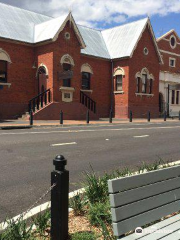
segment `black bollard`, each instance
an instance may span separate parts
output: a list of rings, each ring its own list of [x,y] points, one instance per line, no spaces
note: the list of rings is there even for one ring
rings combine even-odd
[[[150,110],[149,112],[148,110],[148,114],[147,119],[149,123],[151,119],[151,117]]]
[[[89,119],[90,121],[89,116],[89,110],[87,110],[86,119],[86,123],[89,124]]]
[[[165,122],[167,118],[167,114],[165,110],[164,112],[164,120]]]
[[[133,117],[132,112],[131,110],[130,112],[130,116],[129,121],[132,122]]]
[[[68,218],[69,196],[69,173],[70,172],[65,169],[65,165],[67,165],[67,160],[62,155],[58,155],[53,161],[54,166],[55,164],[55,169],[51,174],[51,186],[54,186],[52,190],[51,191],[51,240],[64,240],[68,239]]]
[[[112,110],[110,110],[109,121],[109,123],[112,123]]]
[[[60,123],[62,126],[63,122],[63,113],[61,109],[60,116]]]
[[[33,111],[31,109],[30,114],[30,125],[33,126]]]
[[[179,121],[180,119],[180,110],[179,112]]]

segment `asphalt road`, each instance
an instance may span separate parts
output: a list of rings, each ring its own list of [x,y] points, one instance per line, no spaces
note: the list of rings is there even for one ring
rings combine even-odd
[[[25,130],[0,130],[0,222],[4,220],[7,216],[12,217],[21,213],[34,203],[50,186],[50,173],[54,168],[52,161],[56,155],[61,154],[67,158],[68,162],[67,168],[70,172],[70,191],[80,187],[83,180],[82,172],[90,169],[90,164],[96,172],[108,171],[122,167],[127,167],[134,168],[143,161],[148,162],[152,162],[161,158],[165,160],[173,161],[180,160],[180,122],[165,123],[123,124],[100,126],[68,127],[58,127],[36,128]],[[47,196],[41,203],[48,201],[51,196]]]

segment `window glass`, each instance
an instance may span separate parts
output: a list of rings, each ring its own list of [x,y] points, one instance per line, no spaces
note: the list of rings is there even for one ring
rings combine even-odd
[[[172,90],[172,96],[171,103],[174,104],[175,102],[175,90]]]
[[[136,92],[139,93],[140,93],[140,77],[137,77],[137,87]]]
[[[170,65],[171,67],[175,67],[175,60],[174,59],[170,59]]]
[[[82,72],[82,89],[84,89],[89,90],[90,88],[90,80],[91,74],[87,72]]]
[[[63,86],[66,87],[71,87],[71,78],[66,78],[68,79],[63,79]],[[70,71],[71,69],[71,65],[66,63],[64,63],[63,66],[63,70],[66,71]]]
[[[154,80],[150,79],[149,84],[149,94],[152,94],[152,91],[153,81]]]
[[[0,82],[5,82],[3,83],[7,82],[7,62],[5,61],[0,61]]]
[[[174,37],[172,37],[171,40],[171,46],[174,47],[176,43],[176,41]]]
[[[176,91],[176,104],[179,104],[179,91]]]
[[[147,74],[143,74],[142,77],[142,93],[146,93],[147,81]]]
[[[116,91],[122,91],[122,83],[123,75],[117,75],[116,78]]]

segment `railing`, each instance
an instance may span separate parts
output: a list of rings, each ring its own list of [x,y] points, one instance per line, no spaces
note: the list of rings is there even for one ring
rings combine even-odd
[[[35,97],[30,100],[29,103],[29,114],[32,110],[32,112],[36,112],[35,111],[40,109],[47,105],[47,104],[51,102],[51,93],[50,89],[47,90],[41,93]]]
[[[83,92],[81,90],[80,92],[80,103],[87,107],[88,109],[95,113],[96,113],[96,102],[93,100]]]

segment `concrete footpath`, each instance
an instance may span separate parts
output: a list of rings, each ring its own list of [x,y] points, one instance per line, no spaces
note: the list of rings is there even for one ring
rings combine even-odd
[[[88,125],[86,122],[86,120],[64,120],[63,125],[61,125],[59,120],[45,120],[47,121],[41,120],[36,120],[33,122],[33,126],[30,126],[30,124],[28,120],[6,120],[0,121],[0,129],[19,129],[26,128],[39,127],[58,126],[76,126],[95,125],[105,125],[110,124],[109,121],[109,119],[104,119],[102,120],[90,121]],[[129,120],[127,119],[113,119],[113,124],[130,124]],[[147,119],[133,119],[133,123],[147,123]],[[156,119],[151,119],[151,122],[154,123],[160,123],[164,122],[164,119],[163,118],[160,118]],[[177,122],[180,120],[177,118],[175,119],[169,118],[165,121],[170,122]]]

